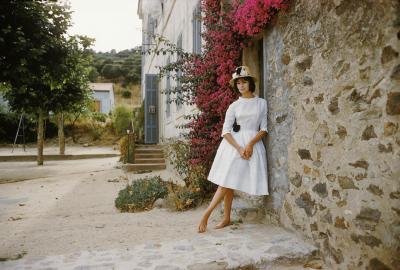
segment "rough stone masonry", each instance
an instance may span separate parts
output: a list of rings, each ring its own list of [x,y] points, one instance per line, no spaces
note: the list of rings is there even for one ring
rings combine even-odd
[[[319,1],[293,0],[288,11],[279,16],[264,34],[264,65],[265,93],[269,106],[270,137],[268,143],[268,152],[271,194],[265,203],[266,212],[274,213],[282,225],[295,231],[316,243],[326,261],[334,269],[400,269],[400,56],[400,2],[396,0],[367,1],[323,0]]]

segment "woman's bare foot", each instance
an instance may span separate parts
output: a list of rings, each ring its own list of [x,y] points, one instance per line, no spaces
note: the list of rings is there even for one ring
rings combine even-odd
[[[222,221],[215,226],[215,229],[220,229],[230,225],[230,220],[224,220]]]
[[[198,227],[198,233],[202,233],[206,231],[207,226],[208,218],[207,216],[203,216],[203,218],[202,218]]]

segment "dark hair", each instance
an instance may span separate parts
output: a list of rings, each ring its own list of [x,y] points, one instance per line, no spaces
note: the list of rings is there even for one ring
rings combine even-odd
[[[248,83],[249,81],[249,92],[250,90],[253,94],[254,93],[256,88],[254,80],[252,77],[240,77],[243,79],[247,81]],[[241,79],[239,78],[238,78],[234,80],[233,85],[234,85],[234,89],[239,92],[239,91],[236,84],[238,79]]]

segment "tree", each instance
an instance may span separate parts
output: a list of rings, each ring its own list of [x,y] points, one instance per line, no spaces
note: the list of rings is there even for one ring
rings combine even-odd
[[[38,156],[37,161],[38,165],[43,165],[43,125],[44,119],[50,111],[62,111],[67,106],[79,101],[83,96],[77,96],[77,85],[83,86],[79,75],[83,69],[79,65],[79,53],[76,49],[77,43],[85,47],[91,40],[82,38],[80,43],[77,39],[66,37],[66,31],[70,24],[70,13],[67,6],[59,4],[55,1],[38,0],[32,1],[9,0],[0,2],[0,82],[10,85],[3,92],[12,110],[23,113],[34,113],[38,120],[37,138],[38,144]]]
[[[93,53],[94,58],[92,67],[98,70],[96,71],[92,71],[90,77],[92,82],[96,79],[100,81],[104,80],[110,80],[114,82],[118,82],[123,83],[124,87],[131,83],[136,84],[140,83],[141,79],[141,46],[128,50],[124,50],[117,53],[116,51],[104,52],[99,52]],[[96,76],[98,71],[100,78]]]
[[[113,65],[111,64],[107,64],[105,65],[104,65],[101,71],[103,77],[108,78],[106,79],[111,79],[115,78],[115,69]]]
[[[56,92],[53,98],[53,107],[52,111],[56,112],[58,117],[58,133],[60,150],[59,153],[64,155],[65,151],[64,126],[64,118],[63,116],[64,112],[78,112],[82,110],[82,106],[87,106],[91,99],[89,84],[89,80],[90,64],[93,56],[88,48],[92,44],[93,40],[89,38],[81,36],[73,36],[67,41],[68,49],[68,53],[66,59],[64,78],[64,82],[59,91]]]
[[[89,80],[92,82],[96,82],[98,78],[100,75],[100,74],[95,67],[93,67],[90,69],[89,76]]]

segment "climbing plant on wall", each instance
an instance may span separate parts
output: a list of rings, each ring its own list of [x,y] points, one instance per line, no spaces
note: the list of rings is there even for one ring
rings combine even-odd
[[[273,16],[280,10],[288,7],[288,1],[278,0],[247,0],[243,1],[235,0],[233,3],[234,22],[235,21],[234,27],[234,31],[238,32],[241,35],[249,37],[252,37],[263,31],[267,25],[270,21]]]
[[[226,110],[231,103],[239,96],[229,85],[232,72],[241,62],[241,50],[249,45],[252,38],[264,29],[274,14],[281,9],[287,7],[286,0],[233,0],[231,5],[227,1],[215,0],[202,0],[201,6],[202,10],[202,20],[205,30],[202,34],[204,42],[201,55],[188,53],[161,37],[157,37],[160,45],[150,53],[177,54],[176,61],[160,68],[160,75],[173,77],[180,84],[179,88],[164,89],[162,93],[173,94],[181,90],[181,95],[174,95],[170,102],[181,102],[191,105],[195,104],[198,109],[198,113],[185,116],[188,122],[180,127],[190,131],[183,134],[190,141],[190,150],[189,161],[192,166],[201,166],[208,172],[221,139],[221,132]],[[182,72],[182,76],[176,76],[178,70]]]

